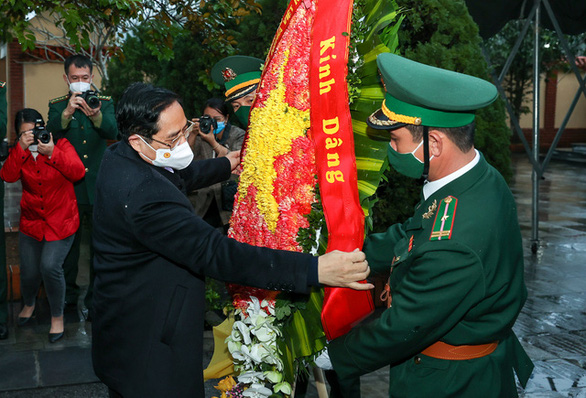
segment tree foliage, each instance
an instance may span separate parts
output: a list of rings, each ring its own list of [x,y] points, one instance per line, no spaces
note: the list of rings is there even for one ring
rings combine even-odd
[[[530,96],[533,91],[534,36],[534,24],[530,23],[528,31],[520,45],[518,53],[513,59],[507,74],[504,76],[503,87],[517,119],[523,114],[529,113],[530,109],[527,102],[531,100]],[[518,38],[526,20],[511,20],[498,33],[487,41],[486,48],[493,67],[498,75],[500,74]],[[569,66],[562,48],[560,39],[553,30],[540,29],[540,71],[547,78],[555,71],[567,71]],[[571,51],[576,55],[586,54],[586,33],[578,35],[563,35]]]
[[[478,28],[470,16],[463,0],[426,0],[415,2],[404,0],[397,0],[397,4],[402,7],[405,17],[399,31],[399,50],[401,55],[418,62],[471,75],[490,80],[486,63],[482,55],[480,46],[481,40],[478,34]],[[374,230],[379,232],[395,222],[403,221],[412,214],[413,206],[419,201],[421,189],[417,181],[401,176],[390,167],[385,174],[386,178],[377,191],[378,200],[374,209]],[[496,167],[507,180],[511,177],[510,154],[510,132],[506,125],[503,103],[499,100],[492,105],[477,112],[475,145],[492,165]]]
[[[235,43],[234,38],[226,27],[232,24],[238,24],[243,18],[252,13],[260,13],[260,5],[252,0],[5,0],[0,6],[0,29],[2,40],[9,41],[15,38],[22,46],[23,50],[29,50],[37,47],[56,54],[52,46],[56,45],[66,48],[71,52],[84,53],[92,58],[102,76],[108,79],[106,66],[113,53],[122,58],[126,55],[119,48],[127,34],[134,31],[139,24],[144,32],[143,45],[159,60],[170,60],[174,55],[175,38],[185,31],[189,31],[202,38],[202,44],[229,47]],[[46,21],[40,25],[31,23],[31,14]],[[62,33],[55,34],[52,28],[54,24]]]
[[[251,12],[237,19],[231,18],[231,12],[217,4],[218,9],[210,9],[201,15],[214,14],[215,21],[223,18],[222,31],[225,39],[219,40],[217,36],[211,33],[216,27],[209,25],[202,27],[191,26],[191,30],[184,30],[173,38],[173,57],[159,59],[154,52],[150,50],[147,44],[152,34],[152,26],[148,23],[144,23],[134,28],[121,47],[120,56],[114,58],[109,66],[109,80],[106,88],[116,101],[130,83],[137,81],[147,81],[173,90],[181,96],[188,116],[198,117],[207,99],[215,96],[223,98],[223,88],[214,83],[211,79],[210,71],[214,64],[226,56],[237,54],[253,56],[264,59],[288,2],[284,0],[262,0],[255,4],[260,12]]]

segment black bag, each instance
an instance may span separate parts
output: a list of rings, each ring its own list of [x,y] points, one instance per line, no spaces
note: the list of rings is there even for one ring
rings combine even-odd
[[[9,154],[9,150],[8,143],[7,139],[3,139],[5,140],[0,141],[0,161],[2,161],[6,160]]]
[[[234,199],[235,193],[236,195],[238,185],[238,181],[234,180],[228,180],[221,183],[221,210],[226,211],[232,211],[233,207]]]

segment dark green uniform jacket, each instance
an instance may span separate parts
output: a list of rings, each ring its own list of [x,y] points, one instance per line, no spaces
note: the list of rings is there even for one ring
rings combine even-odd
[[[47,125],[47,129],[55,135],[65,136],[75,148],[85,167],[86,174],[84,178],[75,184],[75,191],[78,204],[93,204],[95,183],[99,166],[106,147],[106,140],[113,140],[117,138],[118,132],[115,118],[114,105],[111,97],[100,96],[102,119],[98,126],[80,110],[76,110],[71,120],[67,126],[62,125],[62,114],[68,103],[70,95],[66,95],[49,101],[49,113]]]
[[[356,327],[346,335],[331,342],[329,351],[332,362],[349,396],[359,396],[358,377],[390,364],[389,397],[499,397],[517,397],[514,368],[522,383],[526,383],[533,366],[511,329],[525,301],[527,293],[523,277],[523,251],[514,198],[500,174],[482,158],[469,172],[444,186],[416,207],[414,215],[403,224],[395,224],[384,233],[371,235],[363,247],[373,273],[389,270],[394,259],[390,280],[393,304],[375,321]],[[469,360],[440,360],[419,353],[438,340],[453,345],[473,345],[490,343],[499,340],[497,350],[487,356]]]

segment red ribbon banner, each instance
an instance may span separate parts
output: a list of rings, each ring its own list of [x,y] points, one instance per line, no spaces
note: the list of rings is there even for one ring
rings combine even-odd
[[[359,202],[356,163],[347,84],[346,80],[347,70],[349,37],[353,0],[317,0],[310,60],[310,71],[311,125],[316,151],[316,159],[321,199],[328,229],[328,252],[333,250],[350,251],[362,247],[364,235],[364,214]],[[367,291],[358,291],[347,288],[332,288],[326,287],[322,315],[322,322],[327,339],[331,340],[348,332],[353,326],[371,313],[374,309],[371,293]]]

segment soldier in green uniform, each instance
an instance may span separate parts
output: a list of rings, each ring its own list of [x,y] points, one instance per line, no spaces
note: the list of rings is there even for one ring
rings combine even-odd
[[[389,306],[377,320],[356,327],[347,334],[332,341],[329,346],[329,356],[348,397],[360,396],[359,376],[390,365],[389,397],[517,397],[514,372],[524,387],[534,366],[511,329],[525,301],[527,293],[523,277],[523,251],[514,198],[502,177],[473,146],[474,111],[493,102],[497,96],[497,90],[492,84],[477,78],[425,65],[391,54],[381,54],[377,60],[387,93],[382,108],[369,117],[368,124],[375,129],[387,130],[390,135],[389,162],[397,171],[411,177],[425,179],[421,200],[412,217],[402,224],[393,225],[386,232],[369,236],[363,248],[372,271],[391,273],[383,295]]]
[[[7,339],[8,335],[7,318],[8,320],[7,288],[6,255],[6,248],[4,222],[3,209],[4,211],[4,182],[0,180],[0,340]],[[7,112],[6,89],[6,83],[0,80],[0,142],[6,138],[7,128]]]
[[[106,140],[113,140],[117,138],[118,132],[115,117],[113,100],[109,97],[98,95],[91,92],[92,70],[92,64],[90,59],[82,55],[73,55],[66,59],[64,66],[65,72],[63,78],[69,89],[69,94],[50,101],[47,129],[54,134],[66,137],[74,147],[85,166],[86,176],[74,186],[81,220],[85,218],[91,227],[95,184],[99,165],[106,147]],[[80,253],[81,234],[82,226],[80,225],[71,250],[64,264],[64,268],[66,283],[66,305],[76,305],[79,292],[76,283]],[[88,293],[85,298],[85,306],[91,310],[91,305],[93,278],[93,248],[90,243],[90,283]]]
[[[236,116],[245,129],[248,125],[250,109],[254,102],[257,87],[260,81],[263,61],[257,58],[239,55],[226,57],[214,65],[211,71],[212,79],[218,84],[225,87],[225,102],[231,105]]]

